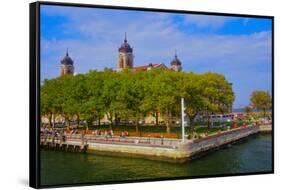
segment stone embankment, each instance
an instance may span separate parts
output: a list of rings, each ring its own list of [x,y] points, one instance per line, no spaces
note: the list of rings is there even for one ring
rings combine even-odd
[[[257,133],[262,132],[262,133],[271,131],[271,125],[263,125],[259,126],[254,126],[242,127],[222,132],[218,134],[212,135],[198,139],[188,140],[187,138],[184,143],[177,139],[155,138],[148,138],[126,137],[127,138],[114,137],[106,138],[102,137],[98,137],[91,135],[84,135],[82,138],[81,135],[67,135],[65,143],[78,143],[82,141],[87,144],[87,152],[106,155],[125,156],[147,158],[147,159],[167,161],[174,162],[183,162],[187,160],[192,159],[229,144],[234,143],[249,136]]]
[[[262,133],[271,133],[272,131],[272,124],[263,124],[265,125],[260,125],[259,127],[260,129],[258,130]]]

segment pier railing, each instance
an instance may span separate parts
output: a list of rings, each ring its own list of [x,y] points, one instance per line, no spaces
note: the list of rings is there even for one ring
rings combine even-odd
[[[50,134],[41,134],[41,142],[65,143],[72,144],[89,144],[94,143],[115,144],[133,145],[138,146],[150,146],[159,147],[172,148],[176,148],[181,141],[178,139],[159,138],[143,137],[130,137],[108,136],[95,135],[85,134],[73,134],[59,135],[55,136]]]

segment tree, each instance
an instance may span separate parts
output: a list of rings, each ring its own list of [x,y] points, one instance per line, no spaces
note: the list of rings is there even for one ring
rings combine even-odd
[[[107,118],[110,122],[110,128],[111,130],[114,123],[114,119],[115,119],[115,123],[116,125],[116,120],[118,116],[117,117],[119,110],[120,112],[120,105],[117,101],[117,96],[119,92],[120,88],[121,81],[119,80],[120,78],[121,73],[116,73],[110,70],[106,70],[108,71],[104,71],[103,76],[103,82],[102,91],[100,99],[106,114]]]
[[[244,111],[244,112],[249,113],[253,112],[252,111],[252,107],[250,106],[245,106]]]
[[[40,95],[40,104],[41,118],[43,117],[41,116],[46,116],[48,119],[49,125],[51,128],[52,124],[52,112],[53,114],[52,109],[53,111],[52,106],[52,100],[49,95],[47,89],[46,91],[46,83],[47,83],[45,79],[44,83],[45,85],[42,86],[45,88],[41,88]]]
[[[158,118],[160,111],[159,105],[158,102],[158,96],[157,91],[152,84],[155,78],[161,71],[156,69],[145,72],[144,73],[144,77],[141,79],[143,84],[143,87],[145,95],[142,101],[142,103],[141,108],[142,112],[150,114],[154,117],[155,117],[155,124],[157,127],[159,123]]]
[[[160,112],[164,120],[166,125],[166,129],[167,133],[170,133],[171,123],[172,113],[174,110],[175,105],[179,105],[180,99],[180,95],[176,85],[178,80],[176,72],[173,72],[159,69],[158,73],[153,80],[151,84],[152,95],[154,103],[156,107]]]
[[[50,127],[54,127],[55,125],[55,121],[56,115],[61,114],[62,114],[62,109],[64,101],[64,97],[62,88],[63,88],[62,80],[59,78],[54,78],[56,79],[44,80],[42,87],[41,85],[40,94],[41,94],[40,99],[41,108],[40,106],[41,114],[46,116],[48,118]]]
[[[216,113],[223,113],[228,112],[229,108],[231,107],[233,102],[235,98],[235,96],[232,90],[232,85],[227,81],[223,75],[209,72],[202,75],[201,76],[201,82],[200,86],[202,86],[203,90],[202,94],[205,100],[204,101],[204,105],[205,109],[204,110],[206,113],[208,121],[208,127],[210,127],[210,124],[211,114]]]
[[[117,99],[119,111],[119,116],[126,119],[131,119],[134,123],[136,128],[136,132],[138,132],[138,130],[139,122],[143,114],[145,114],[141,107],[142,105],[143,100],[145,96],[144,88],[142,80],[144,78],[143,73],[139,73],[137,74],[130,71],[126,71],[128,72],[123,73],[121,78],[119,79],[122,81],[117,95]]]
[[[170,70],[156,69],[144,72],[136,72],[128,70],[120,72],[116,72],[111,69],[106,69],[103,71],[91,71],[85,74],[80,74],[75,76],[67,75],[45,81],[41,87],[41,115],[49,118],[50,125],[56,115],[62,116],[69,125],[71,118],[76,120],[79,126],[80,120],[86,121],[89,127],[94,121],[98,121],[106,115],[111,129],[114,123],[116,127],[123,120],[129,120],[134,122],[137,132],[140,119],[148,113],[153,115],[158,126],[158,113],[164,119],[167,131],[169,134],[171,127],[172,116],[180,116],[180,102],[181,97],[185,97],[186,107],[186,113],[192,127],[195,118],[200,113],[206,113],[208,116],[208,127],[210,124],[210,115],[213,113],[223,113],[228,111],[235,98],[231,84],[227,81],[223,75],[212,73],[199,74],[183,72],[175,72]]]
[[[204,110],[205,102],[205,100],[203,96],[203,87],[205,87],[201,85],[200,76],[196,75],[192,73],[187,73],[189,74],[182,74],[181,79],[181,80],[178,84],[178,85],[181,90],[181,96],[184,97],[185,101],[185,112],[187,116],[189,119],[189,124],[191,129],[192,129],[194,120],[198,113]]]
[[[253,107],[259,110],[262,110],[264,114],[265,117],[265,114],[266,110],[271,109],[272,105],[272,99],[270,94],[268,93],[270,92],[263,91],[259,91],[257,90],[252,92],[250,100]]]
[[[105,113],[105,109],[104,105],[102,101],[102,88],[104,80],[103,78],[103,74],[104,72],[91,71],[87,74],[86,85],[89,90],[89,96],[90,96],[88,100],[85,104],[85,107],[83,115],[86,118],[88,118],[88,122],[87,120],[88,125],[91,125],[93,121],[98,121],[98,125],[100,125],[100,120],[104,117]]]
[[[73,117],[76,119],[77,125],[79,128],[80,121],[80,117],[82,113],[85,113],[85,109],[88,107],[86,105],[90,97],[90,94],[89,89],[86,84],[86,80],[87,80],[86,76],[82,74],[77,75],[67,78],[62,78],[60,79],[64,79],[64,84],[62,89],[64,92],[64,100],[63,111],[64,113]]]

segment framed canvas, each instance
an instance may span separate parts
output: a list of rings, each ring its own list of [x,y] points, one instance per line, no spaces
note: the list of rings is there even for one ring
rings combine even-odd
[[[30,186],[36,188],[154,181],[274,173],[274,18],[270,16],[159,9],[48,2],[35,2],[30,4]]]

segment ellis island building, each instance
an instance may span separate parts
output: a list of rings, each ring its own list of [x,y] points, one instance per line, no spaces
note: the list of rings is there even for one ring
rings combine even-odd
[[[74,64],[73,60],[69,57],[68,50],[67,51],[65,57],[61,60],[60,73],[61,77],[63,75],[73,75],[74,73]]]
[[[117,67],[117,71],[121,71],[124,69],[129,69],[135,71],[145,71],[150,70],[154,68],[161,68],[168,69],[168,67],[163,63],[150,63],[146,65],[134,67],[134,60],[133,49],[129,44],[127,41],[126,34],[125,32],[125,38],[123,43],[118,50],[118,56]],[[171,69],[175,71],[181,71],[182,69],[181,65],[181,61],[178,59],[176,53],[175,56],[173,60],[171,62]]]
[[[124,41],[118,49],[117,67],[116,72],[120,72],[125,69],[129,69],[129,70],[138,72],[145,71],[150,71],[148,70],[159,68],[176,71],[178,72],[182,70],[182,64],[178,57],[176,53],[174,57],[170,63],[171,67],[169,68],[163,63],[149,63],[145,65],[138,66],[134,66],[134,58],[133,49],[127,41],[126,32],[125,35]],[[66,54],[61,61],[60,68],[60,76],[67,75],[74,75],[74,62],[69,55],[68,50],[67,48]],[[164,119],[162,118],[160,113],[155,113],[154,115],[150,113],[147,113],[140,122],[142,124],[155,124],[157,119],[158,124],[164,123]],[[175,124],[179,124],[180,122],[180,118],[178,115],[177,117],[173,117],[171,118],[171,122]],[[110,122],[106,116],[99,121],[103,124],[106,124]],[[55,120],[58,122],[63,122],[62,118],[58,116]],[[48,123],[47,118],[46,118],[42,121]],[[125,121],[130,123],[132,121]]]
[[[122,72],[122,70],[127,69],[138,72],[144,71],[148,71],[152,69],[160,68],[174,71],[178,72],[182,70],[182,64],[178,57],[176,53],[175,53],[174,57],[170,63],[170,68],[163,63],[149,63],[145,65],[139,66],[134,66],[134,58],[133,49],[128,42],[126,36],[126,32],[124,41],[118,49],[117,67],[116,72]],[[70,57],[67,48],[66,54],[61,61],[60,68],[60,76],[67,75],[74,75],[74,62]],[[160,113],[148,113],[143,116],[142,120],[140,120],[140,124],[156,124],[154,123],[164,124],[164,118],[162,118]],[[170,120],[172,124],[180,124],[180,116],[171,114]],[[106,114],[100,121],[101,124],[108,124],[109,122],[108,117],[107,119]],[[51,118],[57,122],[65,122],[59,115],[55,118]],[[199,114],[195,120],[202,120],[204,115]],[[48,123],[48,119],[43,116],[42,121],[44,123]],[[232,107],[230,104],[229,112],[232,112]],[[120,121],[123,122],[130,123],[133,121]],[[216,115],[211,117],[217,117]],[[214,120],[217,118],[213,118]]]
[[[145,65],[139,66],[134,67],[134,60],[133,49],[128,42],[125,33],[125,37],[124,41],[118,49],[118,52],[117,67],[116,71],[121,71],[125,69],[128,69],[134,71],[147,71],[156,68],[170,69],[176,71],[181,71],[182,69],[182,64],[180,60],[178,58],[176,52],[174,58],[171,62],[171,67],[169,68],[163,63],[150,63]],[[73,75],[74,73],[74,63],[70,56],[69,57],[68,50],[67,51],[65,57],[61,60],[60,73],[61,77],[63,75]]]

